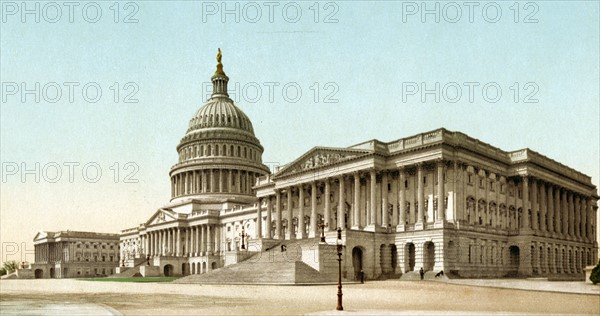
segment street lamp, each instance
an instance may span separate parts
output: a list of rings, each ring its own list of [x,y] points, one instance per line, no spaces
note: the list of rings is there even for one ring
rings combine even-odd
[[[320,241],[321,243],[325,243],[326,242],[325,237],[324,231],[325,227],[328,227],[328,223],[324,223],[324,221],[320,221],[322,222],[317,226],[321,229],[321,236]]]
[[[337,233],[337,238],[336,242],[338,255],[338,287],[337,298],[338,296],[336,310],[343,310],[342,301],[342,293],[341,272],[341,264],[342,258],[341,260],[342,252],[342,239],[341,235],[342,229],[338,226]]]
[[[245,244],[245,238],[250,236],[246,234],[245,233],[245,228],[242,224],[242,229],[241,236],[242,240],[241,249],[246,249]]]

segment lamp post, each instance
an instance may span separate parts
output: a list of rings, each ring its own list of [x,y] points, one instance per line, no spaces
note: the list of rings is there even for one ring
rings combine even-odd
[[[321,230],[321,236],[320,241],[321,243],[325,243],[326,242],[325,237],[324,231],[325,227],[328,227],[328,223],[324,223],[322,220],[321,222],[318,226]]]
[[[341,272],[341,264],[342,258],[341,260],[342,252],[342,240],[341,235],[342,229],[338,226],[337,233],[337,240],[336,240],[338,256],[338,280],[337,305],[336,310],[343,310],[342,301],[342,293]]]
[[[246,249],[245,244],[245,238],[250,236],[248,235],[246,235],[245,232],[245,228],[242,224],[242,229],[241,236],[242,240],[241,249]]]

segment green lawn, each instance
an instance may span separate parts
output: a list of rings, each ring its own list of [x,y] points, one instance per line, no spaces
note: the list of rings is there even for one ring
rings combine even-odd
[[[111,282],[170,282],[178,278],[176,277],[146,277],[148,278],[140,277],[131,277],[127,278],[84,278],[78,279],[76,280],[85,281],[90,281]]]

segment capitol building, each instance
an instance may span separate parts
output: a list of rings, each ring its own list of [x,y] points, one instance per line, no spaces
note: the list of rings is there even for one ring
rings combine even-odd
[[[262,161],[263,147],[255,134],[251,120],[229,97],[227,87],[229,79],[224,71],[219,50],[217,69],[212,77],[213,94],[191,119],[187,131],[177,146],[179,158],[170,170],[171,201],[153,212],[144,223],[122,231],[119,238],[120,260],[117,272],[123,275],[143,275],[188,276],[189,280],[210,280],[210,275],[241,278],[257,275],[255,270],[290,269],[279,275],[290,283],[305,283],[336,280],[337,274],[337,254],[333,256],[339,227],[341,231],[343,278],[356,281],[362,270],[368,279],[398,278],[413,275],[422,268],[430,275],[443,271],[449,277],[497,278],[502,277],[542,277],[559,280],[584,280],[584,267],[598,262],[597,223],[599,197],[590,177],[530,149],[506,151],[459,132],[441,128],[387,142],[369,140],[347,147],[315,147],[272,173]],[[277,259],[286,254],[286,260]]]

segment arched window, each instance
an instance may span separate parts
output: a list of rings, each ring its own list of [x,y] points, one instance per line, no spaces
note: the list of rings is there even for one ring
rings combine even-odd
[[[211,149],[211,145],[208,145],[207,148],[207,152],[206,156],[211,156],[212,154]]]
[[[239,145],[237,148],[237,157],[241,157],[241,148]]]

